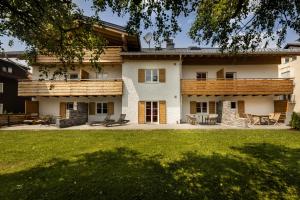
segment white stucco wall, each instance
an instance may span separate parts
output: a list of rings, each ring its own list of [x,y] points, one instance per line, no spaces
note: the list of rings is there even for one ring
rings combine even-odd
[[[210,97],[202,96],[199,97],[195,96],[190,96],[192,97],[187,96],[183,96],[182,99],[182,118],[185,122],[186,118],[186,114],[190,114],[190,101],[203,102],[215,101],[216,102],[224,100],[231,101],[245,101],[245,113],[261,115],[266,115],[270,113],[274,112],[274,100],[276,100],[276,97],[270,96],[248,96],[242,97],[244,96],[230,97],[221,97],[208,96]]]
[[[124,87],[122,101],[122,112],[127,114],[129,120],[135,123],[138,123],[138,101],[156,101],[165,100],[167,107],[167,123],[170,124],[179,122],[180,118],[180,73],[181,63],[178,61],[163,61],[159,60],[155,61],[131,61],[125,60],[123,64],[122,73],[122,78],[124,82]],[[138,83],[138,69],[158,69],[161,68],[166,68],[166,83]]]
[[[60,114],[60,102],[83,102],[87,103],[92,102],[98,103],[102,102],[105,103],[110,102],[114,102],[114,115],[112,115],[112,119],[113,119],[117,120],[119,117],[121,113],[122,109],[122,97],[118,96],[119,97],[113,97],[110,96],[106,97],[68,97],[58,97],[60,98],[52,97],[48,98],[44,97],[39,97],[35,99],[40,102],[39,103],[39,107],[40,115],[48,115],[59,116]],[[106,114],[98,114],[94,115],[89,115],[89,121],[102,121],[106,116]]]
[[[108,76],[105,76],[104,80],[107,79],[109,80],[114,79],[121,79],[122,75],[122,66],[120,65],[102,65],[100,75],[101,73],[106,75]],[[81,66],[81,68],[76,68],[73,72],[73,70],[69,70],[68,73],[76,73],[80,74],[80,69],[82,69],[88,72],[89,74],[89,78],[92,79],[97,79],[96,72],[97,71],[90,66]],[[34,65],[33,70],[32,80],[37,80],[41,78],[40,76],[39,67]],[[53,73],[57,68],[52,67],[54,68],[50,68],[46,69],[49,70],[48,75],[49,73],[48,78],[46,78],[44,75],[42,78],[46,79],[52,78]],[[57,77],[56,79],[63,79],[58,77]],[[98,79],[100,79],[99,76]]]
[[[182,66],[182,78],[185,79],[196,79],[196,73],[199,72],[208,72],[208,78],[213,79],[217,78],[216,77],[216,72],[224,68],[225,73],[228,72],[237,72],[237,78],[278,78],[278,65],[274,64],[268,64],[264,65],[234,65],[230,66],[226,65],[186,65]]]

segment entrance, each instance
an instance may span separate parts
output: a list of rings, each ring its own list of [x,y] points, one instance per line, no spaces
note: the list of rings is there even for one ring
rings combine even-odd
[[[147,101],[146,104],[146,123],[158,123],[158,102],[156,101]]]

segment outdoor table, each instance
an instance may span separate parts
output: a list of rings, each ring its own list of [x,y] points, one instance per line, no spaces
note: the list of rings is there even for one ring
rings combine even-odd
[[[262,125],[262,120],[263,118],[267,118],[269,122],[269,115],[253,115],[254,117],[258,117],[259,119],[259,125]]]
[[[209,122],[207,120],[208,114],[197,114],[196,116],[198,120],[198,123],[201,124],[206,124]]]

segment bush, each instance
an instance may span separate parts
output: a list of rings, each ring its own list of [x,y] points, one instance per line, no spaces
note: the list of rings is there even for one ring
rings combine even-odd
[[[294,128],[300,130],[300,113],[295,113],[295,111],[292,115],[291,125],[293,129]]]

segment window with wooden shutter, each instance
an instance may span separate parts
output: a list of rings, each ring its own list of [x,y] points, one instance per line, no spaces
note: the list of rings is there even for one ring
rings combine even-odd
[[[196,102],[195,101],[191,101],[190,104],[190,114],[196,114],[197,110],[196,109]]]
[[[220,69],[222,70],[217,71],[216,76],[217,74],[217,79],[224,79],[225,75],[224,74],[224,69]]]
[[[210,101],[209,104],[209,114],[216,114],[216,102],[214,101]]]
[[[166,101],[159,101],[159,123],[161,124],[165,124],[167,123],[167,119],[166,106]]]
[[[60,102],[60,117],[64,119],[65,118],[66,118],[67,103],[65,102]]]
[[[166,70],[164,69],[159,69],[159,82],[163,83],[166,82]]]
[[[144,83],[145,81],[145,69],[138,69],[138,82],[140,83]]]
[[[138,123],[141,124],[145,124],[145,101],[139,101],[138,106]]]
[[[96,109],[95,104],[96,106],[95,102],[90,102],[89,105],[89,115],[95,115],[95,111]]]
[[[245,113],[245,102],[243,101],[238,101],[238,109],[239,117],[243,118]]]
[[[108,114],[109,114],[113,115],[114,113],[114,102],[108,102],[107,106],[108,104]]]

